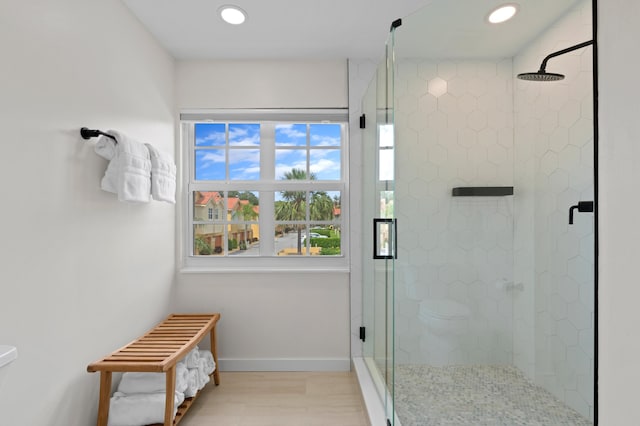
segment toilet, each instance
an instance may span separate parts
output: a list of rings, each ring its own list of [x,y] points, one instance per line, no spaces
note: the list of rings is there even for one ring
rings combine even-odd
[[[438,366],[458,364],[464,364],[468,356],[465,346],[466,337],[469,333],[469,320],[471,312],[467,306],[453,300],[445,299],[428,299],[420,302],[418,315],[421,322],[425,325],[425,330],[420,339],[420,348],[425,361],[432,365]]]

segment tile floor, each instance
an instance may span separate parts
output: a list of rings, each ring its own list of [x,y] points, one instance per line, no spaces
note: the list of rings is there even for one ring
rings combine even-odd
[[[395,397],[397,414],[403,426],[574,426],[582,426],[593,425],[590,421],[565,405],[547,391],[531,383],[516,368],[509,366],[458,366],[432,367],[424,365],[400,365],[395,367]]]

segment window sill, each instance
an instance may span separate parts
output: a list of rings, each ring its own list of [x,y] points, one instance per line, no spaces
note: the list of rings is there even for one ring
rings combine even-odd
[[[252,268],[242,267],[211,267],[186,266],[179,269],[177,273],[184,274],[213,274],[228,273],[263,274],[268,273],[277,274],[290,273],[294,274],[307,273],[319,274],[317,273],[330,274],[338,273],[345,274],[350,273],[350,268],[346,267],[330,268],[325,267],[325,268],[300,267],[296,268],[290,267],[256,267]]]

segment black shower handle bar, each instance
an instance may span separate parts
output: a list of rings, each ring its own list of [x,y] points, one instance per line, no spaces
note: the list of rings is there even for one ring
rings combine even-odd
[[[594,40],[590,40],[564,49],[552,53],[543,59],[539,72],[546,72],[546,65],[548,60],[554,57],[562,55],[581,48],[594,44]]]
[[[100,136],[100,135],[108,137],[114,140],[115,144],[117,142],[116,138],[112,135],[106,133],[96,129],[89,129],[85,127],[80,128],[80,133],[82,137],[82,138],[87,140],[91,138]]]

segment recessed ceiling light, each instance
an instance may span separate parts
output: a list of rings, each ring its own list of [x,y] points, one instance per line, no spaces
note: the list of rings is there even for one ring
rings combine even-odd
[[[242,24],[246,19],[247,14],[240,8],[236,6],[232,5],[224,5],[218,10],[221,17],[224,21],[230,24],[237,25]]]
[[[517,13],[518,9],[518,5],[514,3],[503,5],[497,8],[488,15],[487,19],[490,23],[495,24],[504,22],[512,18]]]

